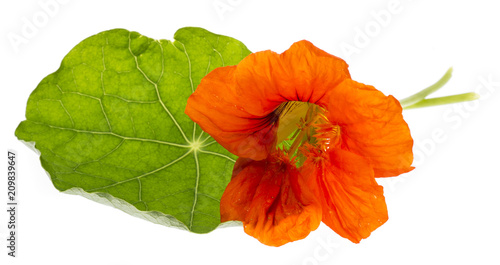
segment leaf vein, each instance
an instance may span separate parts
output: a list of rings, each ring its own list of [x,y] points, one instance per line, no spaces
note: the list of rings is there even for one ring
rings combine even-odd
[[[207,147],[215,143],[216,143],[216,141],[212,141],[202,146],[201,148]]]
[[[183,47],[183,51],[186,56],[188,64],[188,76],[190,83],[191,89],[191,93],[194,93],[194,86],[192,76],[192,70],[191,61],[186,49],[185,45],[182,42],[178,41],[176,42],[180,43]],[[193,122],[193,134],[192,139],[193,143],[195,141],[196,131],[196,123]]]
[[[115,95],[111,94],[106,94],[106,96],[113,97],[119,99],[128,103],[146,104],[155,104],[159,102],[157,101],[147,101],[131,100]]]
[[[190,216],[189,229],[191,230],[193,223],[195,207],[196,207],[198,196],[198,191],[200,175],[200,168],[197,153],[195,150],[194,155],[196,167],[196,179],[194,191],[194,198]]]
[[[88,192],[93,192],[99,190],[103,190],[125,183],[138,179],[145,177],[160,171],[176,163],[184,158],[192,152],[191,150],[174,160],[163,166],[138,176],[133,177],[128,179],[117,182],[113,184],[89,190],[85,190]]]
[[[184,132],[174,117],[164,103],[162,99],[158,88],[158,84],[152,81],[145,73],[140,67],[139,65],[137,56],[132,52],[131,47],[131,31],[129,34],[129,42],[128,49],[130,53],[134,58],[136,65],[136,67],[141,73],[147,81],[153,85],[156,91],[158,99],[164,110],[165,110],[176,126],[185,140],[185,141],[189,143],[189,141]],[[163,52],[163,48],[160,44],[162,56],[162,62],[163,60],[163,56],[164,50]],[[162,69],[162,72],[164,72],[164,69]]]
[[[141,138],[135,137],[129,137],[121,135],[116,133],[102,131],[104,132],[80,130],[72,128],[68,128],[56,126],[51,125],[40,122],[30,121],[36,124],[47,126],[47,127],[55,129],[72,131],[80,133],[84,133],[100,135],[109,135],[117,137],[126,140],[136,141],[149,142],[155,143],[172,146],[183,148],[192,148],[190,147],[192,146],[175,143],[158,140]]]
[[[233,158],[229,157],[229,156],[214,152],[211,151],[201,150],[202,149],[198,150],[199,152],[212,155],[218,156],[226,159],[232,162],[236,162]]]

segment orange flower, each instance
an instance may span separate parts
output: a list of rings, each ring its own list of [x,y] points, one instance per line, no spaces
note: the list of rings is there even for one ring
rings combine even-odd
[[[289,50],[280,55],[270,51],[254,53],[246,57],[236,66],[232,66],[217,68],[204,77],[196,90],[190,97],[185,112],[218,142],[228,150],[237,156],[261,160],[267,157],[276,138],[276,133],[280,112],[283,108],[277,107],[284,102],[297,101],[314,103],[324,107],[328,102],[327,94],[344,80],[350,78],[346,63],[342,60],[327,53],[317,48],[307,41],[302,41],[291,46]]]
[[[413,141],[409,129],[402,116],[402,109],[398,101],[392,96],[386,96],[374,88],[351,80],[346,62],[317,48],[307,41],[299,41],[282,54],[266,51],[254,53],[244,59],[236,66],[217,68],[203,78],[197,89],[188,100],[186,113],[226,149],[240,157],[235,165],[232,178],[221,199],[221,221],[237,220],[242,221],[246,232],[265,244],[277,246],[306,237],[322,221],[340,235],[356,243],[365,238],[387,220],[387,210],[382,187],[377,184],[374,178],[395,176],[411,170]]]

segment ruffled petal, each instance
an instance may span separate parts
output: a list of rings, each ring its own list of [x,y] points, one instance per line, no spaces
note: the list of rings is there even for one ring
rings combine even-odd
[[[321,191],[322,205],[322,221],[339,235],[348,239],[355,243],[359,243],[361,239],[367,238],[373,231],[387,221],[388,217],[387,209],[383,192],[383,187],[378,185],[374,177],[373,171],[368,162],[360,156],[341,149],[332,149],[322,158],[313,159],[308,158],[302,168],[301,172],[309,172],[316,174],[319,187]]]
[[[398,175],[412,170],[413,155],[412,150],[413,142],[409,128],[402,115],[402,107],[394,97],[385,95],[371,86],[365,85],[352,80],[345,80],[332,92],[328,108],[328,117],[331,122],[340,126],[342,147],[367,159],[374,169],[375,177],[389,177]]]
[[[267,160],[238,162],[236,169],[241,162],[245,167],[231,180],[224,193],[221,200],[221,221],[239,220],[243,222],[245,232],[254,237],[264,244],[272,246],[278,246],[304,238],[312,231],[318,227],[321,221],[321,207],[318,199],[318,189],[314,188],[316,181],[312,176],[305,176],[299,173],[295,166],[290,163],[270,156]]]
[[[275,141],[277,126],[276,122],[270,122],[268,118],[258,117],[250,114],[241,107],[241,97],[237,95],[236,87],[234,83],[234,72],[237,66],[230,66],[215,69],[202,79],[200,84],[197,89],[188,99],[187,106],[184,112],[205,131],[210,134],[213,138],[225,148],[234,154],[243,157],[251,158],[255,160],[263,160],[268,154]]]
[[[259,52],[251,54],[239,63],[235,73],[235,78],[240,95],[247,100],[244,109],[257,116],[265,116],[280,104],[287,101],[297,101],[314,103],[324,107],[327,103],[327,94],[344,80],[350,78],[347,64],[341,59],[325,52],[316,47],[310,42],[304,40],[295,43],[284,53],[280,54],[270,51]]]
[[[260,160],[265,159],[276,142],[276,132],[279,118],[273,112],[280,104],[290,101],[298,101],[314,103],[324,107],[329,101],[328,93],[345,79],[350,78],[346,63],[341,59],[325,52],[317,48],[308,41],[301,41],[292,45],[289,50],[280,55],[271,51],[264,51],[251,54],[245,58],[236,66],[232,66],[217,68],[204,77],[196,90],[189,98],[185,112],[220,144],[237,156]]]

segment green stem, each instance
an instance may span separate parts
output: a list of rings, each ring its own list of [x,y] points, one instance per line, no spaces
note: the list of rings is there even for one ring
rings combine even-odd
[[[451,77],[453,69],[451,66],[439,81],[427,88],[409,97],[399,100],[404,109],[419,102],[423,100],[429,95],[435,92],[447,83]]]
[[[427,107],[442,105],[449,104],[457,103],[479,99],[479,95],[477,93],[472,92],[468,93],[467,93],[449,96],[435,98],[427,99],[423,99],[420,101],[414,104],[407,106],[402,107],[406,110],[407,109],[411,109]]]

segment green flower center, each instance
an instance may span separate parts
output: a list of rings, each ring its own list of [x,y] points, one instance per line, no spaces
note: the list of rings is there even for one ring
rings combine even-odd
[[[315,104],[306,102],[290,101],[281,104],[274,112],[279,118],[277,134],[277,148],[281,149],[291,158],[296,158],[299,166],[302,164],[306,157],[306,152],[312,148],[321,153],[327,151],[331,146],[339,143],[340,126],[331,123],[326,116],[327,110]]]

